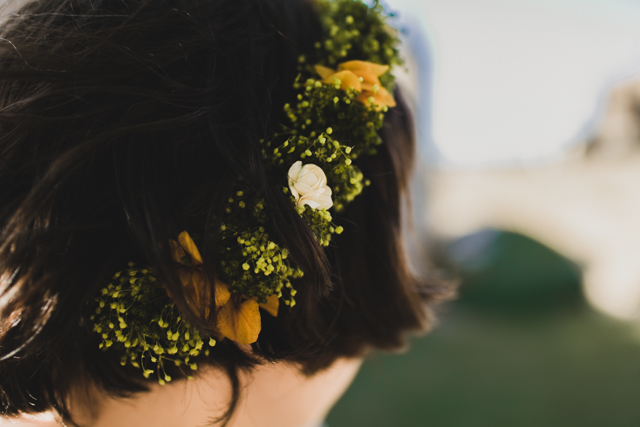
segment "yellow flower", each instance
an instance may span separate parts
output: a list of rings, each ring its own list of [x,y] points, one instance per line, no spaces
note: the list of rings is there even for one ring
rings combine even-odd
[[[215,286],[215,305],[219,308],[216,319],[219,332],[222,336],[230,339],[240,344],[250,344],[256,341],[261,329],[261,319],[259,310],[260,306],[275,317],[278,311],[279,301],[277,295],[270,296],[264,304],[257,302],[257,297],[249,299],[239,294],[232,299],[228,284],[216,279]],[[178,241],[170,241],[173,259],[183,265],[179,271],[179,278],[185,289],[185,296],[191,308],[206,318],[210,315],[209,307],[210,289],[201,268],[203,261],[198,249],[188,233],[184,231],[178,236]]]
[[[365,61],[353,60],[339,64],[337,70],[319,65],[315,65],[315,70],[322,79],[322,82],[326,84],[335,84],[338,80],[340,83],[340,89],[345,90],[352,88],[361,93],[357,96],[356,100],[367,105],[370,100],[377,109],[383,108],[381,106],[395,107],[396,103],[393,97],[381,84],[378,77],[386,73],[389,69],[389,65],[381,65]]]

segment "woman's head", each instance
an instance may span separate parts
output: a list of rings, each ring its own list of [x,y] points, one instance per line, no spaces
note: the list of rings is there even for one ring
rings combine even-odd
[[[29,3],[3,23],[0,45],[0,305],[2,318],[0,375],[2,410],[5,415],[56,409],[63,413],[73,387],[88,383],[118,396],[145,389],[144,379],[133,366],[121,366],[117,349],[99,350],[102,337],[92,329],[95,300],[106,279],[132,262],[152,268],[181,312],[205,336],[218,336],[218,325],[190,305],[168,243],[185,230],[198,237],[203,272],[210,280],[209,311],[215,313],[216,278],[220,277],[221,232],[229,199],[236,195],[238,182],[264,203],[265,225],[272,239],[288,251],[293,264],[306,273],[294,281],[297,305],[280,307],[277,317],[262,316],[262,332],[250,351],[225,338],[197,360],[226,370],[237,392],[237,372],[267,360],[297,363],[306,373],[314,373],[340,357],[359,356],[372,347],[392,349],[402,346],[404,331],[424,329],[429,320],[427,305],[442,295],[443,290],[420,283],[409,271],[401,241],[401,212],[414,149],[409,114],[401,101],[386,115],[377,154],[355,160],[370,185],[343,210],[333,214],[333,222],[346,230],[324,249],[268,165],[262,141],[287,139],[285,104],[295,101],[300,56],[311,55],[323,36],[322,18],[313,2],[300,0],[133,1],[115,0],[54,0]],[[167,371],[179,373],[181,367],[167,366]]]

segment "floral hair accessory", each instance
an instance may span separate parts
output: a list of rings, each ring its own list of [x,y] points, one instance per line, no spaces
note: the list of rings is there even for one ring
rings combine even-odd
[[[208,356],[210,346],[215,345],[215,340],[211,338],[205,348],[205,343],[199,332],[188,323],[175,306],[165,289],[159,282],[150,269],[129,262],[129,268],[116,273],[105,285],[96,299],[97,306],[91,318],[94,323],[94,331],[101,335],[102,341],[99,346],[105,350],[115,347],[121,352],[121,365],[129,364],[140,369],[145,378],[149,378],[154,373],[161,385],[173,379],[165,372],[165,363],[172,363],[179,367],[187,378],[191,378],[192,372],[197,370],[197,365],[190,359],[203,353]]]
[[[316,3],[323,30],[322,39],[317,41],[313,51],[298,58],[299,77],[292,83],[296,96],[283,106],[286,117],[280,132],[260,141],[268,176],[279,177],[271,184],[290,196],[291,203],[322,246],[328,246],[333,235],[342,233],[343,228],[332,223],[332,212],[341,212],[369,183],[354,161],[365,155],[373,155],[382,141],[378,133],[383,124],[384,113],[394,106],[392,67],[402,64],[397,48],[398,39],[395,31],[387,25],[378,0],[370,6],[359,0],[320,0]],[[180,367],[187,376],[198,367],[191,358],[205,353],[220,340],[227,339],[243,345],[255,343],[261,331],[261,309],[275,317],[282,308],[295,306],[296,290],[291,282],[303,276],[304,272],[290,261],[288,249],[276,240],[263,198],[258,191],[239,179],[232,186],[221,222],[215,269],[217,276],[213,287],[202,271],[203,259],[194,241],[186,231],[168,242],[189,307],[216,328],[215,337],[204,337],[185,320],[150,268],[130,264],[128,269],[118,272],[105,285],[95,302],[94,329],[102,338],[101,349],[115,348],[122,353],[121,362],[140,368],[146,378],[155,372],[161,384],[171,379],[164,371],[164,363],[171,362]],[[215,298],[216,314],[210,313],[211,298]]]
[[[347,90],[352,89],[359,93],[355,100],[364,104],[372,104],[376,109],[380,109],[384,106],[389,107],[395,107],[396,103],[393,97],[381,84],[379,77],[385,74],[389,69],[389,65],[380,65],[364,61],[354,60],[339,64],[337,71],[331,69],[320,65],[315,65],[315,70],[322,78],[323,84],[332,84],[343,90]]]
[[[207,355],[217,340],[210,338],[206,345],[199,332],[186,321],[176,307],[167,291],[160,283],[150,269],[130,263],[128,269],[117,273],[113,277],[101,291],[95,312],[91,317],[94,323],[94,331],[102,335],[100,348],[107,349],[115,345],[124,349],[121,364],[130,364],[141,369],[146,378],[155,373],[161,385],[173,379],[165,371],[165,363],[172,363],[180,367],[187,377],[191,378],[191,371],[197,370],[197,364],[190,359],[203,353]],[[278,314],[279,299],[274,294],[261,304],[256,297],[249,299],[243,296],[231,294],[227,285],[216,280],[215,306],[219,307],[216,320],[220,339],[228,338],[241,344],[251,344],[257,340],[261,327],[260,307],[274,317]],[[201,269],[203,261],[198,249],[188,232],[183,231],[176,241],[170,241],[173,258],[179,265],[179,277],[184,287],[186,298],[192,309],[207,318],[209,314],[209,308],[205,301],[211,289]]]
[[[206,282],[206,278],[201,270],[202,258],[198,249],[191,237],[185,230],[178,237],[178,242],[171,240],[170,242],[173,260],[183,265],[179,268],[179,277],[184,289],[187,301],[191,307],[196,312],[200,312],[203,318],[209,318],[209,313],[210,287]],[[228,302],[230,295],[228,285],[220,281],[216,281],[215,305],[219,307],[223,306]]]
[[[215,304],[218,308],[216,322],[219,330],[220,338],[227,338],[244,345],[253,343],[257,340],[261,327],[260,306],[273,316],[277,316],[279,301],[276,295],[272,295],[263,303],[259,303],[257,297],[249,298],[236,294],[232,299],[229,286],[220,280],[216,280],[215,287]],[[203,262],[197,247],[187,231],[183,231],[178,238],[178,242],[170,241],[174,260],[183,265],[179,271],[179,276],[189,303],[194,310],[201,313],[205,319],[209,317],[208,293],[211,289],[200,268]]]

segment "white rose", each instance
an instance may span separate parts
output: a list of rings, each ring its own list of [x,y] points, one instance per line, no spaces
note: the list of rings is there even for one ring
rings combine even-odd
[[[327,186],[327,179],[323,170],[315,164],[307,164],[303,166],[301,161],[297,161],[291,167],[288,172],[288,176],[289,188],[296,201],[297,206],[309,205],[313,209],[328,209],[332,207],[333,203],[331,196],[332,192],[331,188]]]

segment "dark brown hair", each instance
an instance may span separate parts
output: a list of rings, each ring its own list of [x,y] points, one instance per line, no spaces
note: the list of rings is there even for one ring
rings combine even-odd
[[[99,336],[92,331],[88,315],[103,280],[133,261],[153,267],[187,318],[206,334],[216,331],[189,309],[169,256],[160,244],[186,230],[213,236],[201,247],[210,278],[215,276],[216,218],[220,218],[231,183],[239,177],[264,196],[276,237],[306,274],[297,284],[297,306],[282,310],[277,318],[263,316],[263,330],[249,355],[228,339],[218,342],[205,362],[227,371],[235,392],[227,416],[233,412],[239,394],[238,371],[265,361],[296,362],[307,375],[327,367],[339,357],[361,356],[370,348],[396,349],[404,345],[404,332],[424,330],[430,322],[429,305],[447,293],[445,289],[419,281],[409,269],[401,241],[402,213],[414,151],[411,117],[402,102],[387,114],[378,155],[358,159],[358,165],[372,184],[334,220],[346,229],[326,250],[320,247],[303,221],[266,171],[257,140],[273,134],[285,120],[282,107],[293,95],[297,56],[310,51],[320,36],[319,19],[310,1],[301,0],[51,0],[31,2],[9,17],[0,30],[0,411],[5,416],[54,410],[67,418],[69,395],[78,384],[90,384],[120,397],[147,389],[140,373],[120,365],[118,352],[98,350]]]

